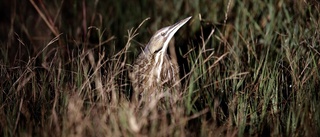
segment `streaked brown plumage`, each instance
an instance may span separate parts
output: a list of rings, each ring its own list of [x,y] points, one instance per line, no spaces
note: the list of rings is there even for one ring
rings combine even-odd
[[[171,26],[165,27],[157,31],[152,37],[142,53],[138,57],[135,61],[129,74],[130,79],[136,95],[139,94],[146,94],[150,95],[156,92],[167,91],[167,90],[171,91],[173,90],[180,91],[181,87],[179,76],[179,69],[178,65],[174,62],[173,63],[167,53],[169,42],[180,27],[181,27],[192,17],[189,17],[180,21]]]

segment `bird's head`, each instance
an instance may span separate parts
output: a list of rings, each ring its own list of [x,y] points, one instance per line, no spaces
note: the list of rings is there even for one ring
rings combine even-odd
[[[165,27],[157,31],[152,37],[147,45],[144,50],[144,53],[147,55],[153,54],[156,52],[161,50],[163,54],[164,53],[165,53],[168,47],[169,42],[177,31],[180,28],[189,20],[190,20],[191,17],[186,18],[178,22],[173,25]]]

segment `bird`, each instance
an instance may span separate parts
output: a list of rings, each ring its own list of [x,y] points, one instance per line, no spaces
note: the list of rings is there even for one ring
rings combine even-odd
[[[129,78],[131,82],[133,88],[134,96],[135,100],[138,100],[138,96],[149,95],[153,95],[156,93],[160,93],[164,91],[177,91],[181,90],[181,85],[179,77],[179,68],[178,64],[171,59],[167,53],[168,46],[170,41],[178,30],[192,18],[191,16],[184,19],[170,26],[165,27],[155,32],[155,33],[146,45],[143,51],[142,51],[134,62],[129,73]]]

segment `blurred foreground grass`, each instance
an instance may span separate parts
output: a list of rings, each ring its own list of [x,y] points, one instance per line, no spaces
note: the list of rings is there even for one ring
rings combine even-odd
[[[59,0],[49,1],[17,1],[0,1],[1,16],[0,23],[0,92],[0,136],[263,136],[316,136],[320,134],[320,98],[319,85],[320,49],[320,7],[318,1],[294,1],[288,0],[270,1],[241,1],[237,0],[225,1],[184,1],[180,0],[170,1],[127,1],[123,0],[113,1],[63,1]],[[175,34],[175,42],[181,73],[183,87],[182,96],[177,103],[163,110],[157,109],[157,105],[164,105],[158,101],[138,109],[130,100],[132,90],[127,75],[127,69],[155,31],[165,26],[170,25],[188,16],[193,16],[192,20]],[[148,17],[152,18],[137,28],[139,24]]]

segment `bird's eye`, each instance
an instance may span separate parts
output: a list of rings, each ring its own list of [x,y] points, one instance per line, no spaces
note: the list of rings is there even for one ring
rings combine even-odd
[[[165,36],[165,33],[163,32],[162,31],[161,36]]]

